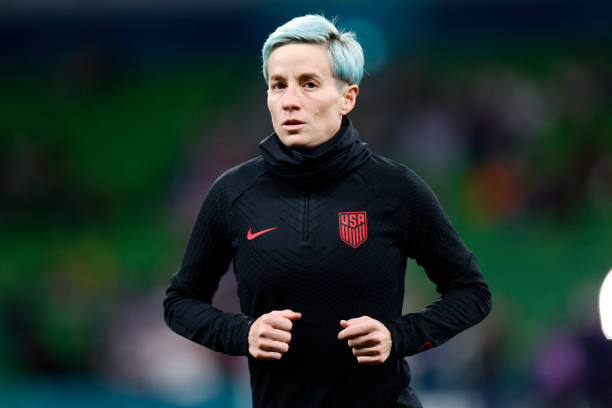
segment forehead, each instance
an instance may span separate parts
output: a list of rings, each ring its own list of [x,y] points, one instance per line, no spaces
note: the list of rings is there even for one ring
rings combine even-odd
[[[332,77],[332,74],[327,52],[324,46],[316,44],[301,44],[287,44],[279,47],[270,54],[267,67],[269,77],[276,76],[286,77],[287,76],[298,76],[304,73],[314,73],[324,77]]]

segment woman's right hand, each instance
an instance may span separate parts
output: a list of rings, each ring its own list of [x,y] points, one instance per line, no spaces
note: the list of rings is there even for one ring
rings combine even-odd
[[[248,336],[249,349],[249,353],[257,359],[266,360],[279,360],[289,349],[289,344],[291,337],[292,322],[301,318],[301,314],[288,309],[280,311],[276,310],[262,315],[251,325]]]

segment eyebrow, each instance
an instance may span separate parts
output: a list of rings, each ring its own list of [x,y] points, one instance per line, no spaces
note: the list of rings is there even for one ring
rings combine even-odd
[[[311,78],[319,80],[321,80],[321,78],[318,74],[314,73],[303,73],[297,78],[302,79]]]
[[[298,75],[298,79],[301,80],[311,78],[321,81],[321,76],[315,73],[307,73],[309,72]],[[271,76],[270,75],[270,80],[285,80],[285,77],[281,75],[276,74]]]
[[[284,80],[284,77],[280,75],[274,75],[270,76],[269,80]]]

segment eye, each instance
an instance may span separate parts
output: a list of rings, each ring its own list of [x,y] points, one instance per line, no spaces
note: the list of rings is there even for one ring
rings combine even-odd
[[[312,89],[317,87],[318,85],[315,81],[311,80],[304,82],[304,87],[309,88],[307,89]]]
[[[284,84],[280,82],[274,82],[270,84],[270,89],[274,90],[278,90],[284,88]]]

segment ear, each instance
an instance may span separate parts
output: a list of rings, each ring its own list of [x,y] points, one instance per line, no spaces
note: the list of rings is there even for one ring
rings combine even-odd
[[[341,114],[344,115],[348,114],[354,108],[359,91],[358,85],[353,84],[344,87],[342,91],[342,103],[340,111]]]

